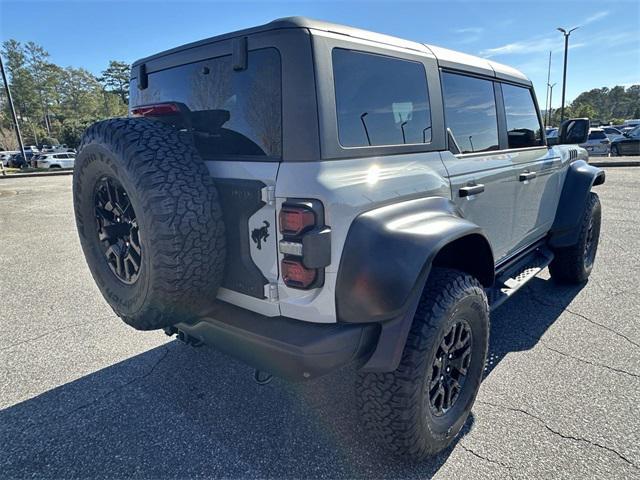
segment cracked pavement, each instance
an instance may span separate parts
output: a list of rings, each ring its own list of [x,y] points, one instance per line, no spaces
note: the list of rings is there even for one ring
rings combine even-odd
[[[276,478],[640,478],[640,235],[640,168],[608,168],[606,184],[597,188],[603,203],[603,230],[595,268],[589,283],[580,287],[554,285],[545,271],[492,315],[490,351],[484,381],[470,419],[457,443],[450,450],[419,464],[409,464],[392,458],[368,442],[356,419],[352,368],[301,385],[276,380],[262,388],[253,382],[251,369],[209,348],[193,349],[158,332],[137,332],[125,326],[109,309],[95,286],[82,257],[71,211],[71,177],[3,180],[0,187],[0,326],[4,334],[0,340],[0,469],[3,478],[183,478],[187,477]]]

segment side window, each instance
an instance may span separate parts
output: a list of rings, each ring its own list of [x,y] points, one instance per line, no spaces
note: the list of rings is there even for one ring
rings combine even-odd
[[[505,108],[506,120],[508,135],[508,144],[509,148],[522,148],[542,145],[542,130],[532,96],[529,89],[507,84],[502,84],[502,89]]]
[[[427,143],[431,142],[431,119],[426,74],[423,65],[417,62],[368,53],[336,48],[332,52],[339,141],[342,146],[349,147],[413,144]]]
[[[496,107],[493,82],[477,78],[445,72],[442,75],[445,110],[445,119],[447,127],[450,128],[462,153],[471,153],[498,150],[499,146]]]

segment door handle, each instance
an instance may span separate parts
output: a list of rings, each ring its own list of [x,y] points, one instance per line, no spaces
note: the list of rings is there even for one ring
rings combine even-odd
[[[479,194],[485,191],[485,186],[482,184],[476,184],[478,185],[473,185],[460,188],[459,191],[459,196],[462,197],[466,197]]]
[[[519,181],[523,182],[526,181],[534,179],[537,175],[536,172],[524,172],[519,175]]]

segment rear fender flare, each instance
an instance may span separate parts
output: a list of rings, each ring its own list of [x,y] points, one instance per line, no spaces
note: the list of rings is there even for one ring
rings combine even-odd
[[[416,309],[434,260],[447,245],[472,237],[483,246],[479,255],[487,256],[475,275],[488,288],[493,282],[493,256],[489,244],[480,227],[461,216],[454,203],[444,197],[433,197],[402,202],[363,213],[354,220],[348,233],[340,264],[336,286],[336,308],[339,321],[351,323],[374,322],[381,324],[381,331],[376,349],[363,367],[364,371],[391,371],[397,368]]]

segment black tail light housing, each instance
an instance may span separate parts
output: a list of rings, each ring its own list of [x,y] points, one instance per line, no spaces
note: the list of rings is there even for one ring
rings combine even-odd
[[[330,228],[325,225],[323,204],[319,200],[303,199],[287,199],[282,205],[279,215],[279,230],[282,236],[279,246],[280,252],[284,255],[281,262],[281,274],[284,282],[288,287],[306,290],[323,286],[324,282],[324,270],[331,262]]]

